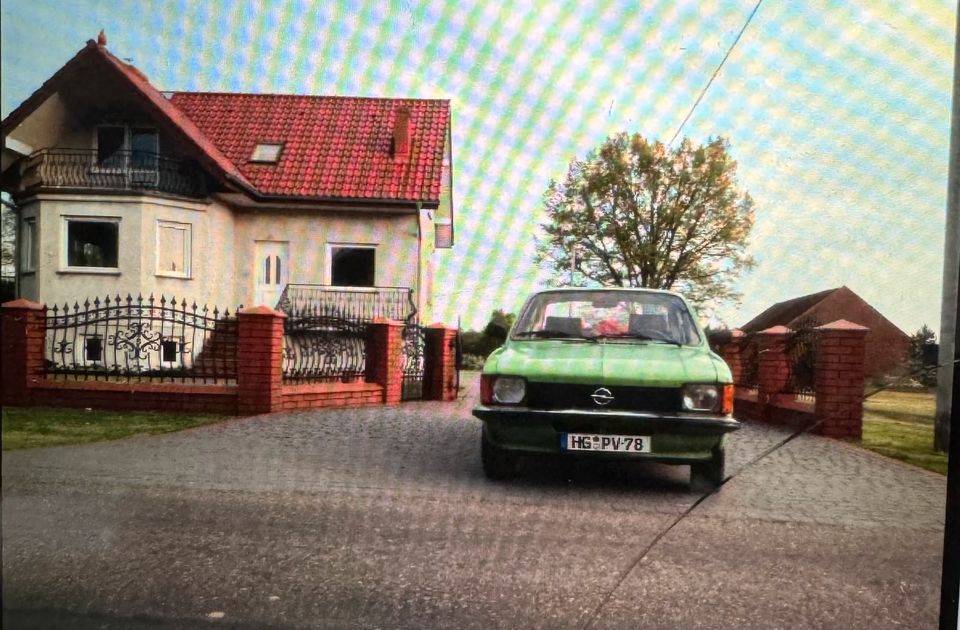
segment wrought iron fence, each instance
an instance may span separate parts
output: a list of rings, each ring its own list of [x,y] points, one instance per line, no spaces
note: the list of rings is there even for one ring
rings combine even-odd
[[[744,339],[740,354],[741,366],[740,382],[734,384],[738,386],[749,389],[759,387],[759,346],[758,339],[755,335],[751,334]]]
[[[191,162],[153,153],[138,151],[116,151],[108,157],[98,156],[97,151],[78,149],[44,149],[32,154],[27,162],[23,177],[24,187],[28,189],[39,187],[46,188],[121,190],[161,192],[198,198],[206,195],[206,186],[200,170]]]
[[[124,300],[118,295],[72,305],[55,306],[47,308],[44,370],[47,375],[80,380],[111,380],[122,378],[220,383],[236,380],[237,323],[228,310],[222,311],[175,298],[133,297],[129,295]]]
[[[423,384],[425,371],[424,367],[425,353],[425,331],[424,327],[415,322],[409,322],[404,327],[402,333],[402,373],[401,400],[415,400],[423,397]]]
[[[362,378],[365,371],[366,339],[369,320],[356,316],[354,312],[341,309],[338,304],[318,303],[293,309],[288,306],[287,317],[284,321],[283,378],[289,380],[319,382],[328,381],[347,381]]]
[[[291,284],[286,286],[279,301],[278,308],[288,316],[284,321],[284,350],[283,373],[286,380],[321,382],[326,381],[348,381],[361,378],[365,372],[367,325],[379,317],[407,322],[403,331],[405,355],[416,356],[416,311],[411,288],[402,287],[348,288],[322,285]],[[413,382],[417,373],[414,364],[419,365],[419,381],[422,382],[423,345],[420,331],[419,364],[415,357],[409,367],[404,359],[404,390],[412,396],[417,386]]]
[[[788,338],[785,345],[785,351],[790,361],[790,375],[787,383],[784,388],[785,392],[796,394],[801,398],[813,398],[815,394],[816,359],[820,334],[815,329],[819,324],[814,321],[806,321],[801,323]]]

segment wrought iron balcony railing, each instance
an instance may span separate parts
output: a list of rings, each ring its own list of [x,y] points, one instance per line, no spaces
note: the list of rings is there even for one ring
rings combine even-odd
[[[323,285],[299,284],[288,284],[281,295],[277,308],[293,318],[303,315],[314,317],[320,315],[346,318],[369,322],[377,318],[385,318],[410,322],[416,319],[417,312],[412,289],[407,287],[386,287],[354,288]]]
[[[21,181],[25,190],[44,188],[79,189],[164,193],[197,198],[207,196],[205,181],[199,168],[192,162],[140,151],[117,151],[105,159],[93,150],[71,149],[43,149],[29,156]]]

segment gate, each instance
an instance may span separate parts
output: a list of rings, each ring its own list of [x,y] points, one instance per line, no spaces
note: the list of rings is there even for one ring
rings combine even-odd
[[[401,401],[423,399],[425,339],[425,329],[414,320],[406,323],[402,332],[402,376]]]

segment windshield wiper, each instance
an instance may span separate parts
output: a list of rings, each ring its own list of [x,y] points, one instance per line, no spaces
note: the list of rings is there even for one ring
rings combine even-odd
[[[618,333],[616,334],[599,334],[592,338],[597,339],[630,339],[646,341],[650,341],[675,345],[678,347],[683,347],[682,343],[673,339],[661,337],[656,337],[641,333]]]
[[[575,339],[589,341],[595,341],[594,339],[576,335],[563,331],[547,329],[537,330],[520,331],[513,334],[516,337],[548,338]]]

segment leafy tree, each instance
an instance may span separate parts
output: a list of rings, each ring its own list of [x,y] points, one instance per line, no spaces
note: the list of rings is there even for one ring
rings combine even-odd
[[[501,308],[492,312],[490,319],[483,332],[471,331],[464,331],[461,336],[463,352],[468,355],[473,355],[485,357],[502,344],[503,340],[490,333],[490,324],[496,324],[508,330],[516,319],[516,315],[512,313],[505,313]]]
[[[637,134],[621,133],[611,137],[582,160],[574,158],[563,181],[552,180],[543,198],[548,221],[541,225],[544,233],[537,241],[537,262],[552,271],[558,284],[646,287],[678,290],[697,303],[740,298],[731,287],[741,271],[754,265],[746,251],[747,240],[754,221],[753,203],[749,195],[737,188],[736,163],[730,156],[728,142],[722,138],[711,138],[705,145],[695,146],[686,138],[673,150],[658,141],[652,142]],[[573,268],[581,278],[572,279]]]
[[[16,229],[17,215],[12,204],[7,200],[5,192],[3,198],[0,198],[0,301],[8,301],[15,297],[16,263],[15,259],[16,247]]]
[[[937,361],[936,354],[936,334],[925,324],[910,337],[909,369],[914,378],[922,384],[929,387],[936,386],[936,365]]]

